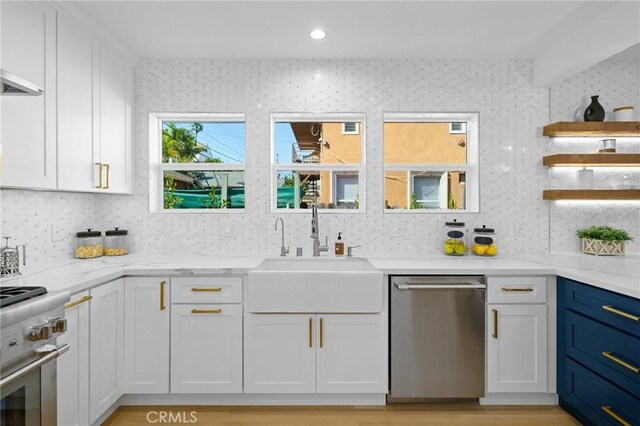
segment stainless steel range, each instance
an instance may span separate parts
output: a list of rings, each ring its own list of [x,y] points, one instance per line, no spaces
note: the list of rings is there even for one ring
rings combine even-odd
[[[48,293],[43,287],[0,287],[0,378],[0,424],[16,426],[43,426],[56,424],[56,358],[68,350],[68,345],[56,346],[56,338],[66,331],[66,320],[64,316],[64,305],[69,299],[69,292]]]

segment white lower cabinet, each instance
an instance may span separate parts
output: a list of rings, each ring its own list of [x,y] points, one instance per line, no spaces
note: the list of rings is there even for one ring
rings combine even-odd
[[[171,393],[242,393],[242,305],[187,304],[172,304],[171,309]]]
[[[543,304],[489,304],[487,308],[487,389],[489,393],[496,392],[547,392],[547,306]]]
[[[90,372],[89,379],[90,415],[90,423],[94,422],[123,395],[124,345],[124,279],[119,279],[95,288],[91,289],[90,326]]]
[[[317,316],[317,323],[319,330],[317,334],[320,340],[317,349],[316,392],[321,393],[386,393],[388,389],[388,356],[387,337],[388,323],[386,314],[332,314]]]
[[[89,323],[90,297],[88,292],[73,294],[65,310],[65,317],[67,321],[67,331],[56,340],[59,345],[68,344],[70,349],[57,359],[57,424],[67,426],[84,426],[89,424]]]
[[[387,389],[387,316],[382,314],[245,314],[245,393],[385,393]]]
[[[315,314],[245,314],[244,359],[244,373],[245,393],[314,393],[316,388],[316,355],[315,351],[316,341],[316,333],[314,329]]]
[[[125,278],[125,355],[124,374],[125,382],[124,393],[169,393],[170,307],[170,297],[169,278],[157,277]]]

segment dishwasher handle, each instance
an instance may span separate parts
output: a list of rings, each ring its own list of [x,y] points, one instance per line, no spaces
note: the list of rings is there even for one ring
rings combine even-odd
[[[402,291],[413,290],[424,290],[447,289],[486,289],[486,285],[478,283],[460,284],[429,284],[423,285],[417,284],[415,285],[394,283],[397,289]]]

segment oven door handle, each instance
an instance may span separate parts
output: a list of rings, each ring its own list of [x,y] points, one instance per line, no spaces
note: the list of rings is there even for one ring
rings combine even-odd
[[[26,375],[68,351],[69,349],[69,344],[65,344],[60,346],[33,362],[0,379],[0,388],[3,388],[5,386]]]

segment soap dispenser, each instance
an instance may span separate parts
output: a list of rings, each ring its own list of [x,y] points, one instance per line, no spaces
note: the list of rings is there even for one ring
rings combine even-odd
[[[341,236],[342,232],[339,232],[338,235],[337,240],[335,244],[335,255],[338,256],[343,256],[344,254],[344,243]]]

